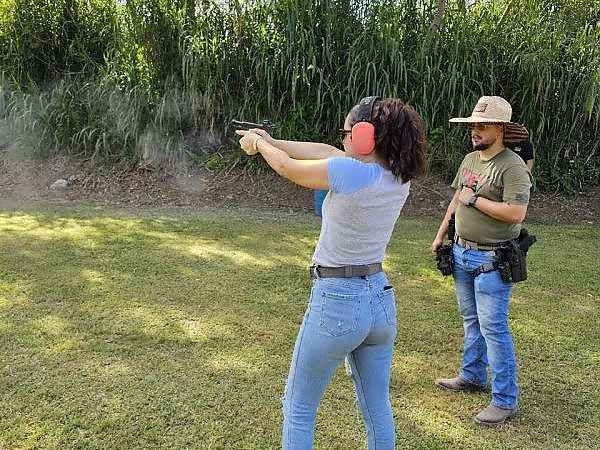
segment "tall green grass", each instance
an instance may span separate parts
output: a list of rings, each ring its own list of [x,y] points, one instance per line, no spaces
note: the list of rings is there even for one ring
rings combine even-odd
[[[430,169],[450,178],[467,142],[463,128],[447,124],[450,117],[469,114],[478,97],[485,94],[503,95],[513,106],[513,116],[529,128],[536,148],[535,176],[537,189],[575,191],[598,184],[600,177],[599,141],[594,137],[600,133],[600,0],[520,1],[496,0],[467,6],[462,2],[446,2],[443,16],[436,16],[438,1],[430,0],[398,2],[386,0],[362,1],[257,0],[246,2],[131,0],[122,4],[109,0],[53,0],[43,4],[26,0],[0,1],[4,19],[0,19],[0,70],[11,89],[45,97],[37,100],[40,109],[60,99],[63,112],[33,126],[54,146],[68,153],[120,158],[133,165],[146,155],[159,166],[186,164],[189,157],[225,151],[228,119],[239,117],[249,120],[275,119],[287,138],[335,141],[335,133],[349,108],[363,95],[399,96],[412,104],[424,117],[432,145],[429,161]],[[78,121],[65,111],[73,109],[72,100],[64,97],[70,90],[78,103],[92,100],[78,95],[81,89],[88,90],[104,106],[114,94],[132,97],[127,129],[108,134],[96,123],[114,120],[89,114]],[[18,117],[27,113],[12,108],[11,113]]]
[[[8,149],[36,158],[46,158],[58,153],[80,161],[86,161],[93,165],[110,166],[117,170],[128,169],[139,163],[166,170],[183,170],[195,159],[206,159],[211,152],[220,145],[211,132],[211,124],[205,121],[209,107],[202,94],[185,93],[175,85],[169,86],[162,96],[152,98],[145,90],[138,86],[119,86],[113,79],[105,77],[89,81],[78,79],[62,79],[50,90],[43,92],[25,93],[0,86],[0,117],[6,130],[13,137],[12,142],[3,142]]]

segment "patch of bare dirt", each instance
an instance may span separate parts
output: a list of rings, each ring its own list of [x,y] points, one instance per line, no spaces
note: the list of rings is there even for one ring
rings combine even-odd
[[[251,174],[239,167],[231,167],[211,172],[201,168],[174,175],[167,175],[144,169],[115,174],[103,174],[67,164],[62,158],[58,157],[43,163],[35,163],[16,160],[0,153],[0,196],[24,199],[46,199],[66,203],[75,202],[132,209],[171,209],[184,208],[188,210],[203,208],[255,210],[289,214],[313,212],[313,194],[311,190],[299,187],[273,173]],[[573,197],[534,193],[528,210],[527,223],[550,223],[598,225],[600,209],[600,189],[594,188]],[[440,220],[453,193],[448,185],[433,177],[427,177],[413,182],[410,196],[402,213],[403,217],[424,218]],[[54,189],[51,184],[60,179],[66,180],[66,187]]]

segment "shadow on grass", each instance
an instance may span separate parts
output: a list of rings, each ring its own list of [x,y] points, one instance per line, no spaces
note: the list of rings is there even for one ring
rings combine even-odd
[[[277,448],[279,444],[280,398],[296,333],[303,314],[310,285],[307,268],[318,233],[318,222],[282,224],[251,219],[140,218],[50,213],[0,214],[0,307],[4,390],[0,402],[6,413],[0,421],[0,443],[9,446],[113,448]],[[455,305],[453,283],[436,272],[428,248],[437,224],[400,220],[384,266],[396,288],[399,332],[393,373],[392,400],[398,415],[398,448],[498,448],[498,433],[506,440],[506,448],[552,448],[551,443],[565,445],[590,442],[597,434],[592,425],[598,418],[598,394],[588,389],[597,355],[590,345],[581,345],[585,314],[572,333],[567,333],[570,309],[545,310],[544,300],[554,292],[552,282],[515,289],[513,322],[523,390],[522,419],[497,431],[479,430],[471,424],[472,416],[490,400],[485,396],[454,396],[434,390],[433,378],[457,372],[463,332]],[[348,379],[338,375],[320,408],[317,444],[325,448],[352,448],[363,444],[362,426],[352,412],[352,392]],[[581,311],[598,314],[597,302],[578,303]],[[523,300],[535,292],[534,308]],[[559,373],[553,368],[560,360],[566,364]],[[548,414],[556,427],[547,431]],[[564,244],[573,249],[575,236]],[[583,294],[576,289],[569,299]],[[598,343],[597,330],[590,343]]]
[[[184,222],[157,220],[63,218],[54,216],[32,215],[4,218],[0,243],[6,250],[1,259],[3,282],[0,292],[6,371],[3,375],[9,389],[2,395],[8,410],[27,418],[2,426],[8,443],[23,442],[39,432],[46,446],[70,442],[79,432],[83,443],[116,436],[126,448],[163,443],[165,447],[212,442],[243,449],[254,439],[259,447],[272,447],[278,440],[273,424],[279,423],[279,396],[292,345],[292,336],[300,321],[309,284],[297,253],[311,245],[296,238],[292,229],[275,242],[256,235],[240,233],[241,224]],[[185,426],[184,441],[178,442],[182,433],[168,432]],[[42,430],[30,429],[25,423],[43,424]],[[262,399],[262,409],[257,417],[256,399]],[[54,401],[37,403],[46,396]],[[145,428],[157,429],[149,435]]]

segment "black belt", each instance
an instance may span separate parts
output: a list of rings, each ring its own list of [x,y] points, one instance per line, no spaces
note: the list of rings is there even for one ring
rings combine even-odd
[[[472,241],[467,240],[459,236],[456,237],[455,242],[465,248],[478,250],[483,251],[490,251],[495,250],[499,248],[507,246],[507,241],[496,243],[479,243]]]
[[[310,268],[311,277],[316,278],[341,278],[362,277],[383,271],[381,263],[371,263],[373,264],[361,265],[350,265],[339,267],[327,267],[316,265],[312,265]]]

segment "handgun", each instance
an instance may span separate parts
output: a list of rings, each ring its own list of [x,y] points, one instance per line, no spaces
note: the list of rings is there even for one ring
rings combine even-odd
[[[231,126],[238,129],[248,130],[254,128],[262,129],[270,133],[277,128],[277,125],[273,124],[270,120],[263,120],[262,123],[256,123],[231,119]]]

